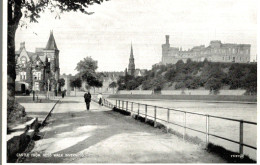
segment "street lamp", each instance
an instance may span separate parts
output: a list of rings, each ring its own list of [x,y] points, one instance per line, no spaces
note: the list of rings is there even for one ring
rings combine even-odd
[[[50,80],[48,78],[48,87],[47,91],[48,89],[47,93],[47,97],[49,100],[49,88]]]
[[[37,77],[35,77],[37,76],[33,77],[33,101],[35,101],[35,83],[34,79],[35,81]]]

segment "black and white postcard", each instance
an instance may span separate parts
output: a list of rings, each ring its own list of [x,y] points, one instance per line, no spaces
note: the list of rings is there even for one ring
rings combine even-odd
[[[2,77],[3,81],[2,96],[2,163],[67,163],[71,164],[104,163],[257,163],[257,0],[101,0],[3,0],[3,67]]]

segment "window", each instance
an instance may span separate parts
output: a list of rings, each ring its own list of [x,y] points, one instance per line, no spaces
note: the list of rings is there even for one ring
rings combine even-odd
[[[223,60],[224,62],[225,58],[223,55]]]
[[[228,59],[230,60],[230,55]]]
[[[20,72],[20,79],[22,80],[26,80],[26,72]]]
[[[36,80],[41,80],[41,72],[34,72],[33,74],[33,78]]]
[[[233,54],[235,54],[235,48],[233,48]]]
[[[27,58],[23,56],[24,57],[20,57],[22,58],[20,59],[22,64],[26,64],[27,60]]]

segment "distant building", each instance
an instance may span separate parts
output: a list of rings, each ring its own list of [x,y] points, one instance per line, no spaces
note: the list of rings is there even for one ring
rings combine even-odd
[[[109,85],[113,82],[117,82],[120,76],[124,76],[125,75],[124,72],[99,72],[101,75],[101,77],[100,77],[102,81],[103,86],[100,88],[96,88],[94,92],[93,87],[91,90],[92,93],[100,93],[98,92],[107,93],[111,93],[115,90],[114,89],[109,87]]]
[[[251,45],[249,44],[232,44],[228,43],[224,44],[219,41],[220,40],[211,41],[209,46],[205,47],[204,45],[198,46],[196,46],[191,49],[185,51],[180,48],[174,47],[170,47],[169,39],[169,35],[166,35],[166,43],[162,45],[162,64],[174,64],[179,60],[183,60],[185,63],[187,59],[191,59],[193,61],[204,61],[206,58],[208,61],[217,62],[227,62],[242,63],[246,63],[250,62],[250,51]]]
[[[134,76],[135,72],[135,66],[133,52],[132,44],[131,43],[131,48],[129,61],[128,70],[128,74]]]
[[[67,75],[64,73],[59,77],[62,78],[65,80],[65,84],[62,88],[62,91],[66,90],[66,95],[70,95],[71,91],[73,91],[75,90],[71,88],[70,83],[70,82],[75,76],[70,75],[72,74]]]
[[[16,91],[19,91],[24,94],[26,89],[31,89],[37,91],[47,91],[49,83],[49,91],[53,91],[57,88],[56,84],[58,81],[60,75],[59,60],[59,51],[56,44],[52,30],[50,33],[49,39],[45,48],[36,48],[35,53],[27,51],[25,47],[25,42],[21,42],[19,50],[15,52],[16,56]]]
[[[143,76],[146,70],[144,69],[135,69],[135,65],[134,60],[133,50],[132,43],[131,43],[130,58],[129,57],[128,71],[126,67],[125,74],[126,76],[126,73],[129,75],[136,77],[139,76]]]

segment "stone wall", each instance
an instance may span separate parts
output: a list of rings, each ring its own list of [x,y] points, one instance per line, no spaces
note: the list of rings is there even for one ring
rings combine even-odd
[[[210,95],[209,90],[183,90],[185,91],[179,90],[162,90],[161,93],[161,95]],[[151,90],[121,90],[116,94],[131,94],[146,95],[150,95],[154,92]],[[220,90],[220,93],[217,95],[234,95],[234,96],[238,95],[242,95],[247,91],[245,90]]]

